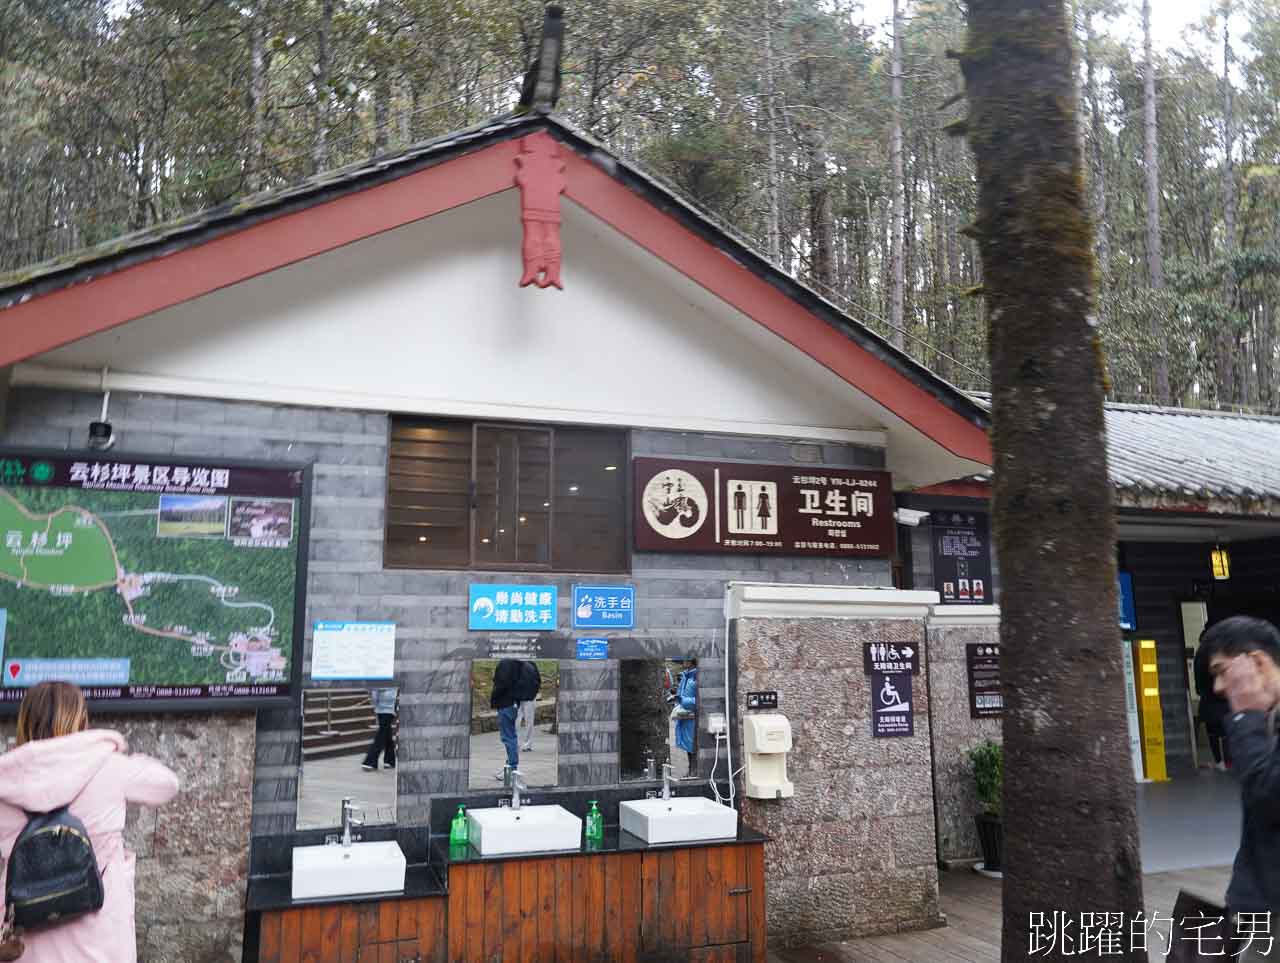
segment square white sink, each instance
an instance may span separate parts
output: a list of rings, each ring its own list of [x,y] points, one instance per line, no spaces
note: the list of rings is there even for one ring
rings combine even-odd
[[[581,848],[582,820],[558,805],[540,805],[536,806],[523,806],[519,809],[503,808],[490,808],[467,811],[469,843],[483,856],[491,856],[534,852],[577,851]]]
[[[404,891],[407,865],[406,857],[396,841],[354,843],[349,847],[334,845],[298,847],[293,849],[292,898],[297,900],[399,892]]]
[[[667,800],[659,798],[625,801],[620,804],[620,828],[650,844],[676,843],[735,838],[738,831],[738,812],[704,797],[674,797]]]

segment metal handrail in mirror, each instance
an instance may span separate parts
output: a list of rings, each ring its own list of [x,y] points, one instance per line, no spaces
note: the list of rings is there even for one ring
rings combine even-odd
[[[302,690],[302,750],[296,827],[300,830],[337,827],[341,824],[342,801],[350,798],[364,814],[364,825],[386,824],[396,822],[399,701],[397,687],[370,687],[316,688]]]

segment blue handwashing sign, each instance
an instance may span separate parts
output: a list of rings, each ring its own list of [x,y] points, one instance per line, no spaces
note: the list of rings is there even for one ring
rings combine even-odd
[[[469,587],[469,614],[468,629],[474,631],[554,631],[557,626],[558,589],[556,585],[508,585],[471,583]]]
[[[606,660],[608,656],[608,640],[603,638],[581,638],[576,640],[576,658],[581,661],[596,660]]]
[[[1136,631],[1136,608],[1133,590],[1132,575],[1127,572],[1119,572],[1118,577],[1119,610],[1120,628],[1125,631]]]
[[[572,624],[574,628],[592,628],[629,629],[635,627],[635,587],[630,585],[575,585],[573,589]]]

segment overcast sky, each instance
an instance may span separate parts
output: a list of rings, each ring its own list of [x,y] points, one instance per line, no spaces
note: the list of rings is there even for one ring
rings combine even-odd
[[[1217,5],[1215,0],[1153,0],[1153,43],[1159,48],[1168,48],[1181,42],[1181,34],[1186,26],[1199,20]],[[1109,33],[1118,39],[1129,41],[1136,49],[1141,40],[1140,0],[1124,0],[1124,5],[1133,8],[1133,15],[1119,18],[1109,25]],[[888,23],[892,14],[892,0],[863,0],[865,22],[878,25]]]
[[[1152,0],[1154,45],[1159,49],[1166,49],[1182,43],[1182,34],[1186,27],[1198,21],[1220,4],[1221,0]],[[1109,23],[1106,32],[1117,39],[1128,42],[1135,50],[1140,47],[1141,39],[1140,0],[1121,0],[1121,5],[1130,8],[1132,12]],[[892,0],[863,0],[863,21],[886,29],[890,23],[892,14]],[[128,0],[109,0],[109,9],[112,16],[122,16],[128,5]],[[1241,43],[1244,24],[1238,15],[1233,17],[1233,36],[1237,45]],[[1217,64],[1221,65],[1221,45],[1215,45]],[[911,0],[901,0],[904,9],[910,9]]]

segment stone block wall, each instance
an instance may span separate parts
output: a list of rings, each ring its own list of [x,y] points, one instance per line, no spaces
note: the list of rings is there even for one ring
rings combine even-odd
[[[966,752],[986,739],[1001,742],[1001,720],[997,718],[970,719],[966,653],[966,644],[999,644],[999,608],[950,606],[936,608],[927,625],[929,658],[928,677],[931,707],[939,858],[945,861],[963,861],[982,857],[973,817],[979,810],[974,779]]]
[[[794,747],[788,758],[788,777],[795,785],[794,797],[783,800],[741,799],[743,819],[773,838],[766,848],[770,942],[787,947],[940,925],[926,679],[928,655],[922,611],[915,619],[851,618],[742,618],[735,620],[738,711],[746,714],[745,693],[751,690],[778,690],[780,712],[790,720]],[[862,645],[870,642],[909,643],[921,650],[922,672],[913,678],[914,737],[873,739],[870,677],[864,673]]]
[[[170,804],[157,809],[129,806],[125,844],[137,854],[135,919],[140,963],[239,963],[242,954],[244,898],[248,873],[255,726],[252,713],[200,714],[155,716],[99,714],[92,722],[96,727],[117,729],[127,738],[130,750],[154,757],[176,771],[181,786],[179,794]],[[0,721],[0,734],[5,742],[15,734],[14,719]]]

